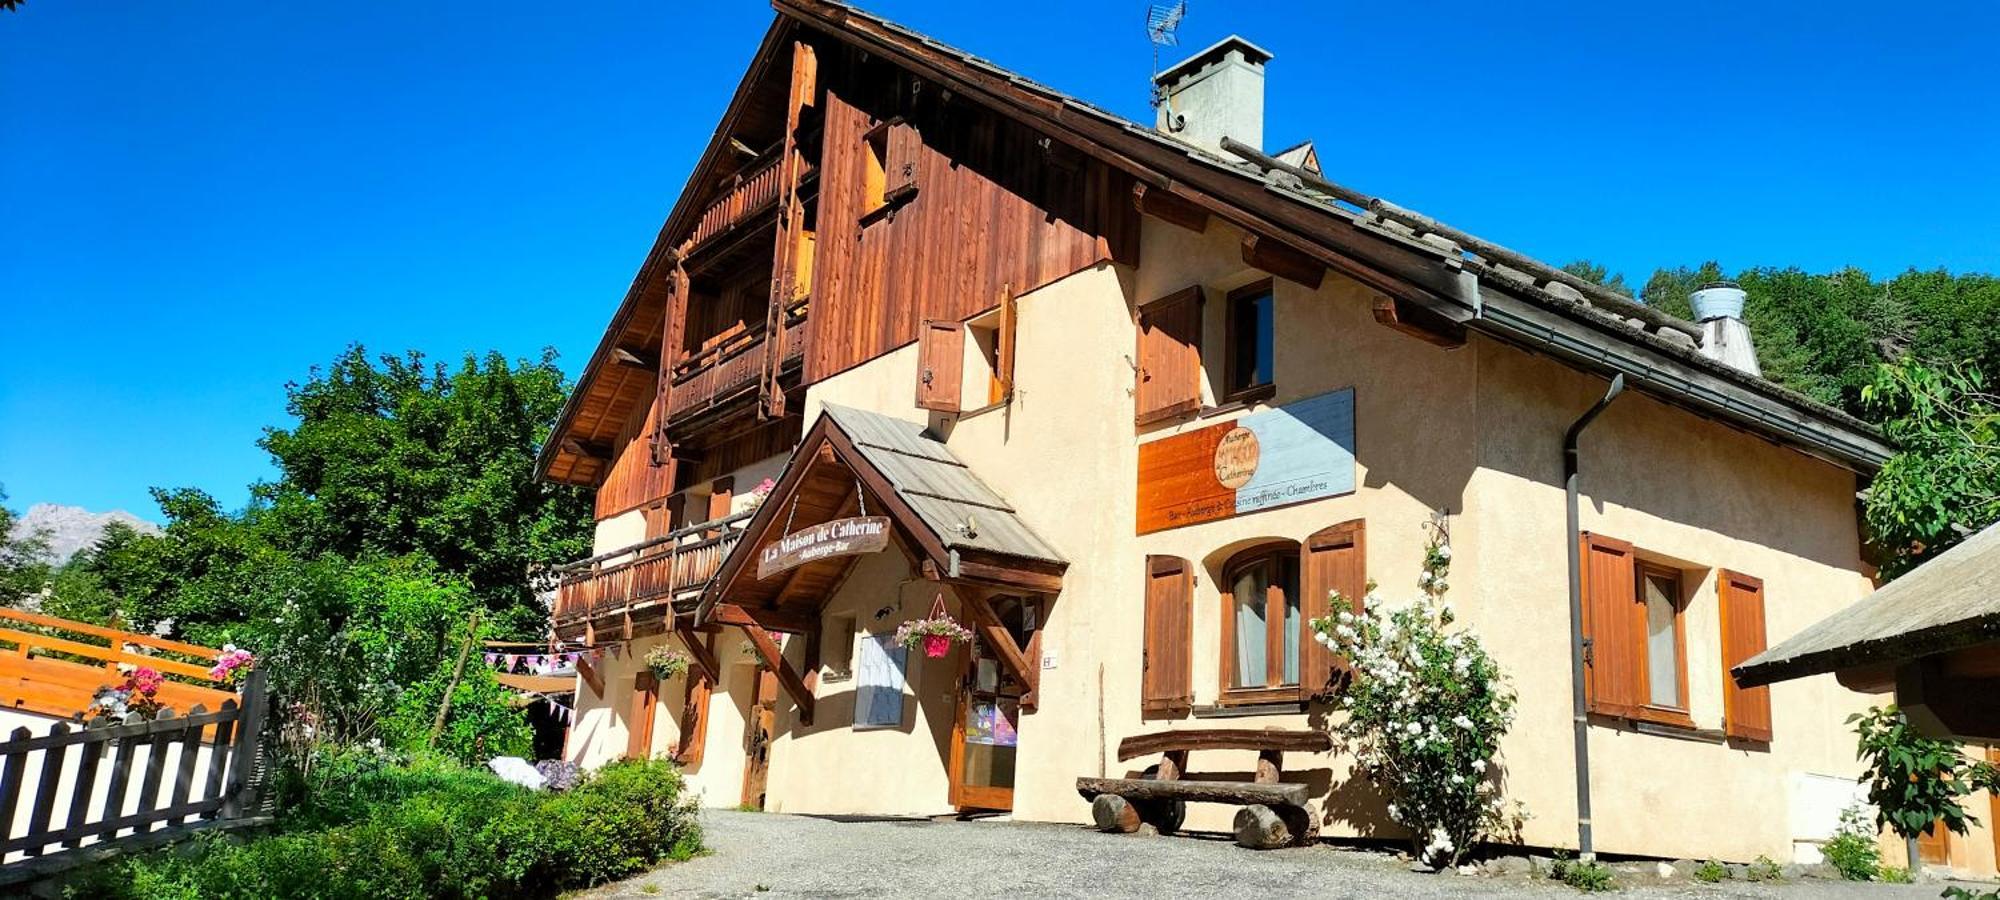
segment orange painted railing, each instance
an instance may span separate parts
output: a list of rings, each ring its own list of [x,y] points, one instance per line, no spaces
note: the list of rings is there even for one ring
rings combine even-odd
[[[234,693],[217,684],[210,674],[220,650],[158,637],[9,608],[0,608],[0,673],[0,706],[63,717],[82,712],[98,688],[117,684],[125,678],[119,666],[148,667],[168,677],[158,697],[170,707],[185,710],[200,702],[212,709]]]
[[[666,535],[561,567],[556,572],[558,579],[552,619],[558,624],[611,613],[638,603],[679,597],[704,589],[730,551],[734,549],[753,511],[746,511],[726,517],[685,527]]]

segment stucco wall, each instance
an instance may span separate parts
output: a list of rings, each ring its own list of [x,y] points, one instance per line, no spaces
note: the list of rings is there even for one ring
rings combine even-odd
[[[1561,433],[1604,389],[1601,381],[1477,336],[1457,350],[1440,349],[1374,323],[1367,289],[1331,273],[1318,291],[1277,280],[1276,405],[1346,387],[1355,390],[1357,490],[1343,496],[1140,536],[1134,534],[1137,444],[1229,420],[1234,412],[1133,433],[1133,306],[1198,282],[1208,288],[1207,358],[1220,360],[1224,292],[1263,276],[1240,263],[1238,233],[1218,223],[1201,236],[1147,219],[1140,269],[1099,265],[1019,298],[1017,391],[1010,406],[952,418],[915,408],[916,348],[904,348],[808,388],[806,426],[829,401],[926,423],[1071,563],[1042,631],[1041,710],[1022,718],[1014,814],[1025,819],[1084,822],[1089,810],[1072,788],[1075,776],[1133,772],[1152,760],[1120,765],[1112,755],[1122,737],[1164,727],[1306,727],[1324,722],[1325,711],[1223,719],[1140,720],[1144,555],[1160,552],[1197,562],[1193,674],[1197,708],[1214,703],[1220,691],[1220,566],[1233,550],[1270,537],[1297,540],[1334,522],[1366,520],[1366,569],[1389,604],[1412,598],[1429,513],[1447,511],[1455,547],[1452,600],[1463,622],[1495,653],[1521,697],[1518,721],[1503,750],[1508,792],[1534,811],[1525,839],[1545,847],[1575,845]],[[1631,393],[1594,425],[1583,444],[1584,527],[1625,540],[1692,573],[1685,627],[1690,710],[1699,729],[1721,728],[1722,680],[1714,576],[1724,567],[1765,581],[1771,643],[1867,593],[1856,538],[1852,473]],[[1821,834],[1824,823],[1800,822],[1801,780],[1850,778],[1858,771],[1843,718],[1871,702],[1821,677],[1774,688],[1774,742],[1756,749],[1599,726],[1590,729],[1599,850],[1740,860],[1810,856],[1795,840]],[[854,732],[850,683],[821,680],[816,725],[797,728],[790,701],[782,699],[770,781],[771,808],[799,812],[935,813],[947,810],[945,772],[957,661],[912,661],[910,706],[903,729]],[[879,633],[930,605],[895,549],[864,560],[826,609]],[[1392,836],[1377,799],[1340,758],[1292,756],[1286,769],[1332,796],[1320,811],[1329,833]],[[1978,833],[1954,842],[1954,864],[1964,871],[1991,872],[1991,837]],[[1190,768],[1237,778],[1252,769],[1252,754],[1199,753]],[[1190,827],[1223,829],[1232,809],[1196,805]]]

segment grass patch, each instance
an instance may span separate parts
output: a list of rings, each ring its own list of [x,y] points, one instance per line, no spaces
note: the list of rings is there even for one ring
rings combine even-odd
[[[1717,883],[1730,878],[1730,873],[1727,867],[1715,860],[1711,859],[1703,862],[1693,870],[1692,876],[1694,880],[1704,883]]]

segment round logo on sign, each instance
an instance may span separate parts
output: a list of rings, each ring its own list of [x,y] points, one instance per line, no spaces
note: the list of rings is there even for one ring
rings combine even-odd
[[[1222,437],[1214,453],[1213,466],[1216,479],[1223,487],[1234,490],[1248,483],[1255,474],[1260,458],[1260,448],[1256,435],[1247,428],[1236,427]]]

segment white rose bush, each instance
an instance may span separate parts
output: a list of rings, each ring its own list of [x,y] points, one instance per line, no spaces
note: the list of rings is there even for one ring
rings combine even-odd
[[[1348,601],[1336,592],[1330,601],[1337,614],[1311,622],[1318,640],[1352,664],[1352,678],[1337,703],[1348,714],[1329,728],[1338,744],[1354,757],[1361,771],[1390,799],[1389,817],[1410,830],[1416,858],[1433,867],[1453,866],[1491,834],[1518,830],[1527,815],[1523,807],[1504,803],[1495,763],[1500,741],[1513,722],[1515,697],[1496,663],[1469,631],[1450,629],[1455,617],[1445,597],[1451,552],[1443,520],[1431,523],[1417,603],[1390,610],[1377,599],[1372,581],[1361,614],[1350,612]]]

